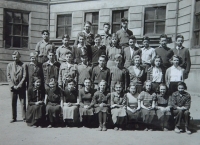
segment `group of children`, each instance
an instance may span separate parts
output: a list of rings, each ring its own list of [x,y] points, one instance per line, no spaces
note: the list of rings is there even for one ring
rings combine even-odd
[[[91,22],[86,22],[84,26],[84,31],[79,33],[73,47],[69,46],[70,37],[66,33],[62,38],[63,45],[56,49],[54,45],[49,41],[49,32],[46,30],[42,31],[43,40],[38,43],[34,52],[30,52],[30,63],[26,64],[20,61],[20,53],[16,50],[12,55],[14,62],[8,64],[7,71],[7,76],[10,88],[12,99],[12,118],[11,123],[16,121],[17,114],[16,111],[16,104],[18,96],[20,100],[22,109],[22,119],[30,126],[36,127],[42,126],[45,121],[49,123],[48,127],[50,128],[58,125],[61,117],[65,125],[69,126],[78,122],[81,122],[83,126],[90,126],[94,115],[98,116],[99,126],[98,130],[103,131],[107,130],[106,124],[109,118],[112,118],[115,130],[123,130],[126,123],[129,122],[134,124],[136,129],[142,125],[145,126],[145,130],[151,130],[159,127],[163,130],[174,129],[176,133],[181,133],[181,120],[184,119],[185,125],[185,130],[189,135],[191,132],[188,128],[190,118],[189,111],[191,100],[190,95],[185,91],[187,88],[184,81],[188,76],[191,64],[190,59],[190,55],[188,49],[182,46],[184,38],[181,34],[176,37],[177,48],[173,49],[167,48],[167,36],[164,34],[160,36],[160,46],[154,49],[149,46],[150,38],[146,36],[143,39],[143,44],[142,48],[136,47],[136,38],[131,31],[127,27],[127,19],[123,18],[121,22],[122,29],[113,34],[109,34],[110,26],[109,22],[104,24],[104,34],[100,35],[98,34],[94,35],[90,32],[91,26]],[[28,96],[28,105],[26,111],[26,88]]]

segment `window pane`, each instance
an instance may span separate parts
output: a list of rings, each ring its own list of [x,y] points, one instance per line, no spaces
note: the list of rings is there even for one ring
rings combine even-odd
[[[14,23],[21,23],[21,13],[14,13]]]
[[[113,25],[113,29],[112,32],[115,33],[122,28],[119,27],[122,25],[118,24],[114,24],[116,25]]]
[[[157,18],[158,19],[165,19],[166,17],[166,8],[164,7],[160,7],[156,10]]]
[[[7,23],[12,22],[12,12],[5,12],[6,21]]]
[[[69,16],[66,16],[66,24],[68,25],[72,25],[72,19],[71,15],[67,15]]]
[[[27,14],[23,14],[23,22],[24,24],[28,24],[29,20],[29,15]]]
[[[10,48],[11,46],[11,41],[12,37],[6,36],[5,39],[5,46],[6,48]]]
[[[120,11],[117,11],[113,12],[113,22],[121,22],[121,12]]]
[[[124,13],[123,17],[128,18],[128,11],[124,11]]]
[[[65,34],[67,34],[71,36],[71,26],[67,26],[69,27],[66,27],[65,32]]]
[[[21,35],[25,36],[28,36],[28,26],[24,26],[22,27],[23,29],[22,33],[24,33]]]
[[[98,17],[99,17],[98,13],[93,13],[92,22],[93,23],[98,23]]]
[[[85,21],[89,21],[92,22],[92,13],[86,13],[85,17]]]
[[[196,29],[199,29],[200,27],[200,15],[197,15],[196,18]]]
[[[57,21],[58,25],[64,25],[65,21],[64,16],[58,16],[58,17]]]
[[[199,31],[197,32],[195,32],[195,45],[199,45]]]
[[[20,37],[13,37],[13,47],[20,47]]]
[[[156,27],[156,33],[160,34],[164,33],[165,27],[165,22],[157,22]]]
[[[60,38],[64,35],[65,32],[64,27],[59,27],[57,31],[57,37]]]
[[[145,34],[152,33],[154,33],[154,23],[145,23]]]
[[[27,49],[28,45],[28,38],[22,38],[22,47],[26,47]]]
[[[13,25],[13,35],[21,35],[21,25]]]
[[[145,20],[152,19],[156,18],[155,17],[155,8],[151,7],[152,8],[146,8],[145,13]]]
[[[92,33],[94,34],[98,34],[98,26],[94,26],[93,24],[92,29]]]
[[[6,30],[5,34],[7,35],[11,35],[12,33],[12,25],[6,25],[6,29],[5,32]]]

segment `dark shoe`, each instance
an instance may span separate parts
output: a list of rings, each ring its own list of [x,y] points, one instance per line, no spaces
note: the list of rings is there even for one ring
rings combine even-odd
[[[13,119],[9,122],[11,123],[16,122],[16,119]]]

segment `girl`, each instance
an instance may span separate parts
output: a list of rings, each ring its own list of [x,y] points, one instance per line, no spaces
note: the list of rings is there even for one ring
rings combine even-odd
[[[146,126],[145,130],[147,131],[148,130],[152,130],[152,127],[151,127],[153,123],[156,123],[157,119],[155,107],[156,94],[152,92],[152,84],[150,80],[147,80],[144,84],[144,91],[143,91],[140,93],[139,98],[138,98],[141,103],[142,113],[143,121],[146,125]]]
[[[110,46],[107,47],[106,54],[108,57],[107,67],[110,68],[111,66],[115,66],[115,63],[114,58],[116,54],[121,54],[123,57],[123,52],[119,45],[119,40],[116,34],[114,33],[113,32],[111,41]]]
[[[125,99],[124,103],[125,102],[127,114],[128,116],[128,121],[141,122],[142,122],[141,106],[140,101],[138,99],[139,93],[137,93],[136,86],[136,84],[132,82],[131,82],[129,86],[129,92],[125,94],[124,99]],[[137,128],[139,127],[138,124],[135,124],[136,129]]]
[[[67,128],[67,125],[72,125],[71,122],[76,123],[78,122],[78,116],[79,118],[78,109],[78,102],[79,102],[77,98],[77,91],[75,89],[75,81],[73,79],[69,79],[66,81],[68,81],[67,85],[63,91],[63,94],[61,102],[61,106],[63,109],[63,119],[65,122]]]
[[[110,106],[110,97],[106,91],[106,87],[107,83],[105,80],[101,80],[99,83],[99,90],[95,92],[93,99],[93,103],[95,108],[95,113],[99,114],[98,115],[99,123],[99,131],[105,131],[107,130],[106,125],[107,116],[108,110]]]
[[[83,126],[88,126],[90,124],[92,116],[95,114],[93,113],[94,109],[92,103],[92,98],[94,94],[94,90],[91,88],[92,84],[91,80],[88,78],[87,77],[84,81],[84,85],[85,87],[79,90],[79,102],[80,106],[79,110],[80,114],[80,122],[82,122]]]
[[[28,105],[26,115],[26,121],[28,126],[37,127],[41,127],[43,122],[45,119],[45,105],[43,101],[44,101],[45,95],[43,92],[44,92],[41,88],[41,79],[37,77],[34,77],[33,80],[33,87],[28,89]]]
[[[177,91],[177,86],[178,82],[183,82],[184,80],[184,76],[183,74],[185,70],[179,66],[182,62],[181,58],[179,56],[175,55],[174,55],[172,59],[173,66],[172,66],[166,70],[165,79],[167,85],[169,89],[169,94],[170,96],[173,92]]]
[[[141,92],[143,87],[142,86],[142,85],[145,80],[144,69],[140,66],[141,62],[141,57],[139,55],[135,55],[133,60],[134,66],[132,66],[132,65],[128,67],[128,69],[130,77],[130,81],[135,83],[136,85],[136,89],[139,94]]]
[[[160,56],[156,55],[153,59],[152,61],[152,65],[153,67],[148,70],[147,73],[147,80],[153,81],[152,82],[152,89],[155,93],[156,92],[158,87],[163,81],[163,72],[161,68],[162,62],[162,58]]]
[[[158,119],[160,124],[160,127],[163,129],[161,130],[167,131],[170,127],[171,129],[170,121],[172,121],[173,122],[171,113],[170,109],[171,110],[168,101],[169,103],[169,96],[167,94],[167,86],[164,84],[160,84],[159,87],[159,93],[157,95],[157,99],[156,103],[157,107],[156,105]]]
[[[115,126],[114,130],[118,130],[122,131],[122,126],[124,122],[126,114],[126,112],[125,108],[123,104],[126,104],[122,101],[124,101],[123,93],[123,89],[122,89],[123,87],[121,82],[116,82],[114,86],[115,92],[112,92],[111,95],[111,109],[112,119]]]
[[[53,126],[57,126],[59,121],[59,117],[61,110],[61,105],[60,107],[61,99],[61,91],[57,86],[56,80],[53,78],[51,78],[49,83],[49,87],[50,88],[46,89],[46,94],[47,94],[45,98],[45,104],[47,105],[46,108],[46,114],[50,122],[50,125],[47,127],[50,128]]]

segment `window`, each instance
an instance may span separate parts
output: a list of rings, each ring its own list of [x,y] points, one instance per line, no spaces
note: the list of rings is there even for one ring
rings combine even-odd
[[[69,34],[67,35],[71,36],[72,22],[72,15],[70,14],[66,14],[68,15],[58,15],[57,18],[57,38],[63,38],[61,37],[65,34]]]
[[[30,13],[26,12],[11,10],[6,10],[5,13],[5,31],[4,35],[5,41],[5,47],[8,48],[28,48],[28,40],[29,22],[29,14]]]
[[[97,34],[98,32],[98,27],[99,17],[99,13],[97,12],[91,12],[89,13],[85,13],[85,21],[90,21],[92,24],[91,32],[94,34]]]
[[[200,4],[200,0],[198,0],[196,1],[195,16],[195,21],[197,21],[193,24],[195,24],[194,31],[194,46],[195,46],[199,47],[200,45],[200,12],[199,8]]]
[[[145,9],[145,13],[144,28],[144,34],[149,34],[153,35],[157,34],[161,34],[165,32],[165,25],[166,11],[166,7],[164,6],[160,6],[162,7],[149,7]]]
[[[112,16],[112,33],[116,33],[117,31],[121,29],[121,19],[125,17],[126,18],[128,18],[128,10],[116,10],[118,11],[113,11]]]

